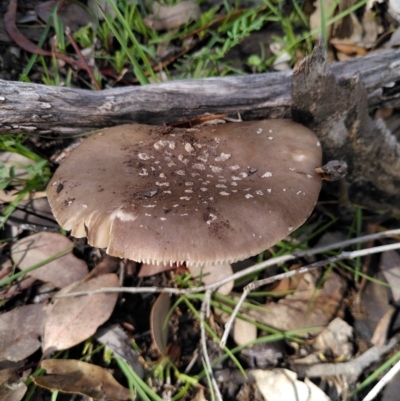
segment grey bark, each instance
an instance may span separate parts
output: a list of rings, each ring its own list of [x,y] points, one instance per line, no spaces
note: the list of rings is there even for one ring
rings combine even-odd
[[[86,132],[93,129],[133,122],[158,125],[168,123],[175,123],[204,115],[205,113],[234,115],[239,112],[244,119],[279,118],[291,118],[291,92],[290,81],[291,71],[281,72],[242,76],[166,82],[159,84],[109,89],[100,92],[6,81],[0,80],[0,133],[30,132],[40,134],[48,134],[55,133],[64,135]],[[337,81],[358,73],[365,86],[368,96],[368,106],[400,105],[400,88],[392,88],[389,96],[385,94],[385,87],[400,79],[400,50],[391,50],[371,54],[362,58],[333,64],[331,68]]]
[[[292,78],[292,118],[313,130],[321,141],[325,162],[333,159],[344,160],[348,166],[348,173],[342,183],[352,204],[357,203],[372,209],[392,209],[395,213],[400,213],[400,145],[395,137],[386,127],[382,120],[373,121],[368,114],[368,107],[367,90],[360,74],[338,79],[328,65],[326,58],[326,51],[323,45],[319,45],[314,50],[312,55],[304,60],[294,72]],[[400,62],[396,61],[392,64],[400,71]]]

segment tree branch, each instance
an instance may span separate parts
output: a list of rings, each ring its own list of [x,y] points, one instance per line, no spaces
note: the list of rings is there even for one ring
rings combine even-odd
[[[158,125],[178,122],[201,116],[205,113],[234,115],[239,112],[244,119],[279,118],[291,118],[291,102],[290,71],[280,72],[241,76],[177,81],[141,86],[107,89],[100,92],[62,87],[55,87],[0,80],[0,133],[9,133],[30,132],[38,134],[51,134],[55,133],[65,135],[85,132],[98,128],[133,122]],[[400,88],[391,88],[390,96],[385,95],[385,86],[400,80],[400,50],[390,50],[343,62],[332,64],[331,69],[337,81],[359,74],[368,94],[368,106],[385,105],[400,105]]]

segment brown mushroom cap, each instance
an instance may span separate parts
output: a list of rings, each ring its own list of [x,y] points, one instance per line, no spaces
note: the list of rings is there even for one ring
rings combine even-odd
[[[321,150],[317,137],[308,129],[289,120],[264,120],[185,129],[139,125],[125,125],[103,130],[90,136],[63,162],[47,187],[49,201],[58,222],[75,237],[87,237],[90,245],[107,249],[108,254],[141,262],[154,263],[185,262],[189,265],[208,263],[231,263],[261,252],[285,237],[304,222],[314,208],[321,186],[321,179],[314,169],[321,165]]]

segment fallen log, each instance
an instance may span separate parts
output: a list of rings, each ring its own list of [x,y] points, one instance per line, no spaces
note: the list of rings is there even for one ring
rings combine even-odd
[[[116,88],[99,91],[93,91],[62,87],[56,87],[0,80],[0,133],[12,133],[27,132],[39,134],[52,134],[67,135],[80,133],[99,128],[133,122],[160,125],[180,122],[204,115],[204,113],[234,115],[240,112],[242,119],[281,118],[291,118],[291,79],[292,71],[279,72],[230,77],[186,80],[139,86]],[[368,94],[368,106],[400,106],[400,87],[390,88],[390,94],[386,94],[386,87],[400,80],[400,50],[390,50],[374,53],[364,57],[332,64],[331,69],[337,81],[359,74]]]
[[[382,120],[373,120],[368,113],[368,91],[360,73],[338,80],[333,71],[328,65],[325,46],[321,42],[314,50],[311,56],[307,57],[292,74],[292,118],[311,129],[316,133],[321,143],[325,162],[332,160],[342,160],[348,165],[348,174],[340,183],[340,189],[345,209],[355,203],[375,210],[390,209],[396,213],[400,214],[400,144],[392,133],[386,127]],[[400,71],[400,61],[392,63]],[[339,189],[330,184],[331,189]]]

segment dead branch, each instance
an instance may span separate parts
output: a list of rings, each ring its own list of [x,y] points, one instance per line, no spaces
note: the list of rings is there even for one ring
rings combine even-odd
[[[65,135],[85,132],[98,128],[133,122],[159,125],[179,122],[201,116],[205,113],[235,115],[239,112],[243,119],[280,118],[291,118],[291,102],[290,71],[231,77],[176,81],[150,85],[107,89],[100,92],[62,87],[55,87],[0,80],[0,133],[10,133],[29,132],[39,134],[58,134]],[[400,50],[391,50],[371,54],[364,57],[333,64],[331,69],[337,82],[358,74],[365,85],[368,96],[368,107],[380,105],[400,106],[400,88],[391,88],[389,96],[385,87],[400,79]]]
[[[342,180],[340,188],[344,205],[357,203],[374,210],[387,209],[400,213],[400,144],[381,120],[373,121],[368,114],[368,91],[360,73],[338,78],[328,65],[326,58],[326,49],[321,42],[314,50],[311,56],[307,57],[295,71],[292,76],[292,118],[313,130],[317,135],[321,143],[324,155],[324,162],[331,160],[341,160],[347,163],[348,171],[346,178]],[[393,61],[390,68],[400,70],[400,61]],[[337,189],[334,185],[330,184],[331,188]]]

